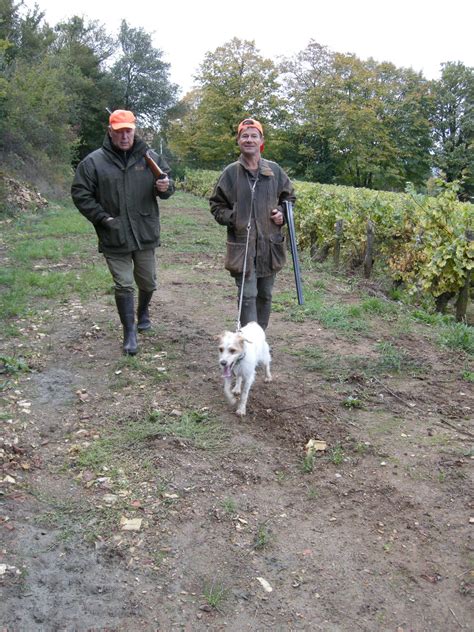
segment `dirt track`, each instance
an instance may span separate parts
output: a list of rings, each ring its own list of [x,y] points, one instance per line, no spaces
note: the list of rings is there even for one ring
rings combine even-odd
[[[218,253],[167,247],[166,237],[159,253],[160,290],[151,312],[156,326],[151,334],[140,337],[140,354],[128,362],[121,357],[118,324],[110,295],[91,296],[87,303],[72,298],[20,324],[20,335],[1,344],[6,356],[25,348],[30,355],[33,372],[22,374],[4,390],[4,448],[1,581],[3,630],[244,631],[320,630],[326,632],[380,631],[407,632],[446,632],[472,629],[472,457],[474,399],[471,385],[460,377],[468,357],[436,346],[424,327],[391,318],[368,318],[365,329],[349,335],[298,315],[286,299],[278,302],[267,334],[272,348],[274,381],[267,385],[260,374],[249,397],[248,415],[241,421],[224,401],[214,336],[235,324],[235,292]],[[374,288],[324,277],[325,290],[336,304],[359,303],[361,294]],[[398,372],[378,365],[381,340],[402,349],[404,364]],[[205,232],[212,218],[200,208],[174,209],[171,199],[164,208],[200,225]],[[310,438],[325,440],[328,447],[309,462],[303,449]],[[292,289],[290,269],[279,277],[277,291]],[[314,288],[323,273],[305,271],[305,286]]]

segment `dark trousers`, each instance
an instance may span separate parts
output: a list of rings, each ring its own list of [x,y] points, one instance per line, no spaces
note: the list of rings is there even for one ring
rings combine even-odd
[[[272,293],[276,274],[257,278],[255,270],[244,280],[243,287],[242,308],[240,316],[240,322],[241,326],[245,326],[249,322],[256,321],[265,330],[268,325],[271,311],[272,299]],[[239,274],[234,277],[238,290],[238,305],[240,302],[240,297],[242,290],[242,279],[243,275]]]

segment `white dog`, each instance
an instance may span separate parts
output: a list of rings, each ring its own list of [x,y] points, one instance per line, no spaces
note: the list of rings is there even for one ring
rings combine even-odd
[[[246,407],[249,391],[255,379],[255,373],[257,366],[262,364],[265,369],[265,382],[270,382],[272,378],[270,371],[271,360],[269,347],[266,339],[264,330],[255,322],[250,322],[239,331],[235,333],[226,330],[219,338],[219,361],[223,371],[224,383],[224,392],[228,401],[233,406],[236,402],[234,395],[240,395],[240,402],[235,414],[243,417],[246,413]],[[236,378],[235,387],[231,388],[233,374]]]

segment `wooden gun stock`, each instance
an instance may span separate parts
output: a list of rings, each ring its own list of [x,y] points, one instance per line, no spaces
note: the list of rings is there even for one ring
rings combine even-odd
[[[144,156],[145,160],[156,179],[161,179],[166,176],[166,174],[158,165],[153,159],[150,154],[150,153],[149,149],[145,154]]]

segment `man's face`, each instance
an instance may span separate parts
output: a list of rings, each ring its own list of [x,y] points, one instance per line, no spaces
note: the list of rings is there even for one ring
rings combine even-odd
[[[135,129],[129,128],[123,128],[118,130],[114,130],[109,126],[109,133],[111,140],[112,144],[119,149],[123,151],[127,151],[132,148],[134,141]]]
[[[257,129],[252,127],[248,127],[243,130],[239,136],[237,142],[241,152],[243,155],[251,157],[258,156],[260,155],[260,147],[263,142],[263,138],[260,133]]]

